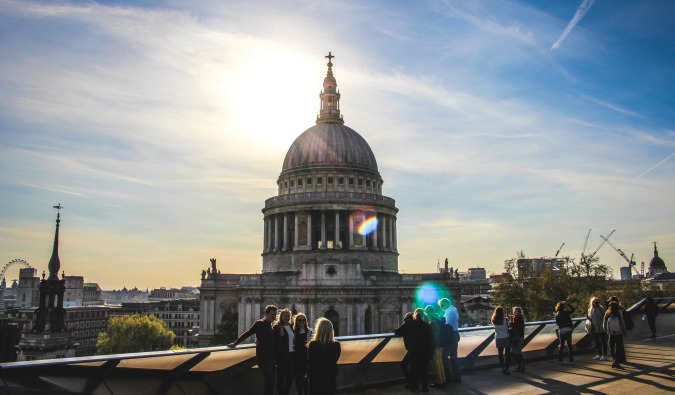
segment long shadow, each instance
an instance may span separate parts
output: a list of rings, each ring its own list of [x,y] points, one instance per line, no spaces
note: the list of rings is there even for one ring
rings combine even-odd
[[[516,380],[552,393],[579,394],[594,394],[601,395],[606,393],[594,390],[581,386],[575,384],[571,384],[566,382],[533,374],[529,374],[529,377],[538,379],[536,380],[532,380],[528,379],[524,376],[518,376]],[[583,388],[582,392],[579,388]]]
[[[613,372],[601,371],[584,366],[580,367],[582,369],[594,371],[612,375],[612,377],[601,379],[595,382],[578,386],[592,391],[589,387],[591,387],[613,382],[618,379],[624,378],[664,390],[675,391],[675,386],[667,386],[644,378],[636,377],[639,375],[649,375],[654,372],[658,372],[661,373],[666,372],[675,365],[675,363],[660,367],[655,367],[648,365],[633,363],[626,363],[624,367]],[[675,383],[675,378],[667,378],[667,380]],[[627,367],[634,368],[636,370],[628,370]],[[573,372],[568,374],[574,374]]]

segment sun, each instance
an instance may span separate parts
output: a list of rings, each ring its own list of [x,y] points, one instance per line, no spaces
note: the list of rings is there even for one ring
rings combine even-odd
[[[255,48],[228,65],[220,77],[218,89],[227,117],[226,122],[231,127],[235,127],[239,136],[252,140],[257,144],[275,146],[295,138],[301,131],[297,130],[298,125],[311,126],[319,109],[319,100],[318,95],[322,85],[322,77],[318,72],[317,61],[306,55],[276,46],[263,45]]]

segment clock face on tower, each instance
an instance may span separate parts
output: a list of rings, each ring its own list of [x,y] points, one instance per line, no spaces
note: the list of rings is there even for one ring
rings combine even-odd
[[[336,275],[337,273],[337,269],[336,267],[331,265],[331,266],[326,267],[326,275],[330,277],[332,277]]]

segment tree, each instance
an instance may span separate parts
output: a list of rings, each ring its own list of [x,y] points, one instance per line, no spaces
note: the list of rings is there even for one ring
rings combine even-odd
[[[237,339],[238,333],[238,314],[231,308],[224,311],[221,319],[221,323],[217,326],[211,345],[223,345],[228,344]]]
[[[175,334],[170,330],[165,322],[153,316],[135,314],[111,318],[107,332],[100,334],[97,343],[97,355],[138,352],[168,350],[173,344]]]
[[[566,256],[560,259],[567,264],[556,269],[550,266],[546,266],[537,273],[536,277],[518,278],[517,273],[517,259],[525,257],[524,251],[519,251],[516,258],[507,259],[504,263],[505,272],[494,288],[494,296],[495,302],[508,310],[514,306],[521,306],[529,320],[543,320],[552,318],[554,308],[557,302],[565,300],[577,308],[577,313],[582,315],[591,296],[608,297],[607,292],[610,283],[608,279],[611,274],[611,269],[605,265],[600,265],[598,256],[587,260],[580,264],[576,264],[572,258]]]

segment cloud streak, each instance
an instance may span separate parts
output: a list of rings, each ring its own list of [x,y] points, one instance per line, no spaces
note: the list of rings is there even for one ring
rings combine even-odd
[[[574,28],[581,20],[591,8],[595,1],[596,0],[583,0],[575,13],[574,17],[570,21],[556,42],[552,45],[550,49],[553,50],[558,49],[568,36]]]

